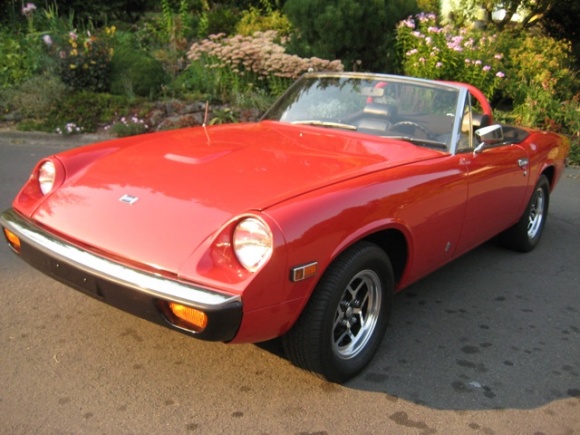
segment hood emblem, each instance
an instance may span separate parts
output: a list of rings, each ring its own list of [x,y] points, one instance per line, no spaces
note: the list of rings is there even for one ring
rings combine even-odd
[[[140,199],[137,197],[132,195],[126,194],[125,194],[118,200],[120,201],[127,204],[132,205],[138,201]]]

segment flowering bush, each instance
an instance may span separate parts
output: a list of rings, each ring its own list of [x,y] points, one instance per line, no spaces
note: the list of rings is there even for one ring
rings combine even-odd
[[[148,132],[150,127],[145,121],[146,120],[140,118],[136,115],[130,117],[122,117],[119,121],[107,126],[105,126],[105,130],[110,130],[118,137],[123,137],[141,134]]]
[[[102,31],[79,33],[72,31],[65,35],[56,35],[44,34],[43,40],[50,53],[58,62],[60,76],[64,83],[74,90],[105,91],[109,89],[111,62],[113,51],[113,43],[116,27],[105,27]]]
[[[78,126],[74,123],[73,122],[69,122],[64,125],[65,126],[59,127],[58,126],[55,130],[56,133],[62,135],[67,135],[81,134],[84,130],[83,128]]]
[[[450,26],[438,27],[436,15],[422,13],[400,22],[397,28],[397,46],[402,59],[402,67],[406,75],[432,79],[439,79],[466,82],[478,87],[488,98],[492,98],[505,75],[502,69],[502,63],[503,55],[496,52],[496,36],[483,34],[479,31],[462,29],[458,32]]]
[[[534,35],[527,35],[517,39],[518,43],[509,51],[509,56],[514,66],[513,71],[513,79],[506,85],[506,94],[513,99],[517,122],[530,126],[538,125],[548,129],[559,131],[563,126],[569,126],[572,133],[580,131],[580,93],[574,94],[574,89],[578,90],[580,86],[571,67],[571,47],[568,42],[555,40],[551,37]]]
[[[188,58],[193,62],[200,62],[210,69],[226,71],[234,88],[239,88],[238,84],[247,85],[247,83],[262,84],[274,93],[279,93],[280,89],[284,89],[289,83],[305,72],[326,70],[341,71],[345,68],[339,60],[329,61],[314,57],[307,59],[285,53],[284,47],[275,41],[278,35],[276,31],[267,31],[265,32],[257,32],[252,36],[237,35],[232,37],[227,37],[223,34],[212,35],[207,39],[192,45],[188,53]]]

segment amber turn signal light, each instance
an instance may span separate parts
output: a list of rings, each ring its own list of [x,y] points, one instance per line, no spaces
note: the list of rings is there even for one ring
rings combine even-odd
[[[15,234],[8,230],[8,229],[4,228],[4,233],[9,245],[16,253],[20,253],[21,245],[21,243],[19,237]]]
[[[291,279],[294,283],[311,277],[317,274],[318,270],[318,262],[314,262],[308,264],[293,268],[291,271]]]
[[[197,332],[204,330],[207,325],[208,319],[206,314],[199,310],[173,302],[168,303],[171,313],[181,321],[176,323],[178,326],[193,330]]]

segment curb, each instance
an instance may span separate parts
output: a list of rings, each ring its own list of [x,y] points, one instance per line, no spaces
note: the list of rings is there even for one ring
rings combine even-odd
[[[12,144],[31,145],[29,144],[42,145],[63,146],[61,147],[70,148],[92,143],[114,139],[111,136],[103,134],[84,134],[64,136],[53,133],[35,132],[24,132],[8,130],[9,131],[0,131],[0,142]]]

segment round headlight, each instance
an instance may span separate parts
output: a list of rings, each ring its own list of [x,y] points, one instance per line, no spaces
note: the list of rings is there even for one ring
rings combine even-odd
[[[40,166],[38,174],[38,181],[41,192],[45,195],[51,191],[54,185],[56,177],[56,169],[54,163],[50,161],[46,161]]]
[[[269,227],[261,219],[251,217],[243,220],[235,227],[233,238],[233,243],[234,251],[238,259],[245,269],[251,272],[256,271],[268,261],[272,253],[273,247],[273,237]]]

